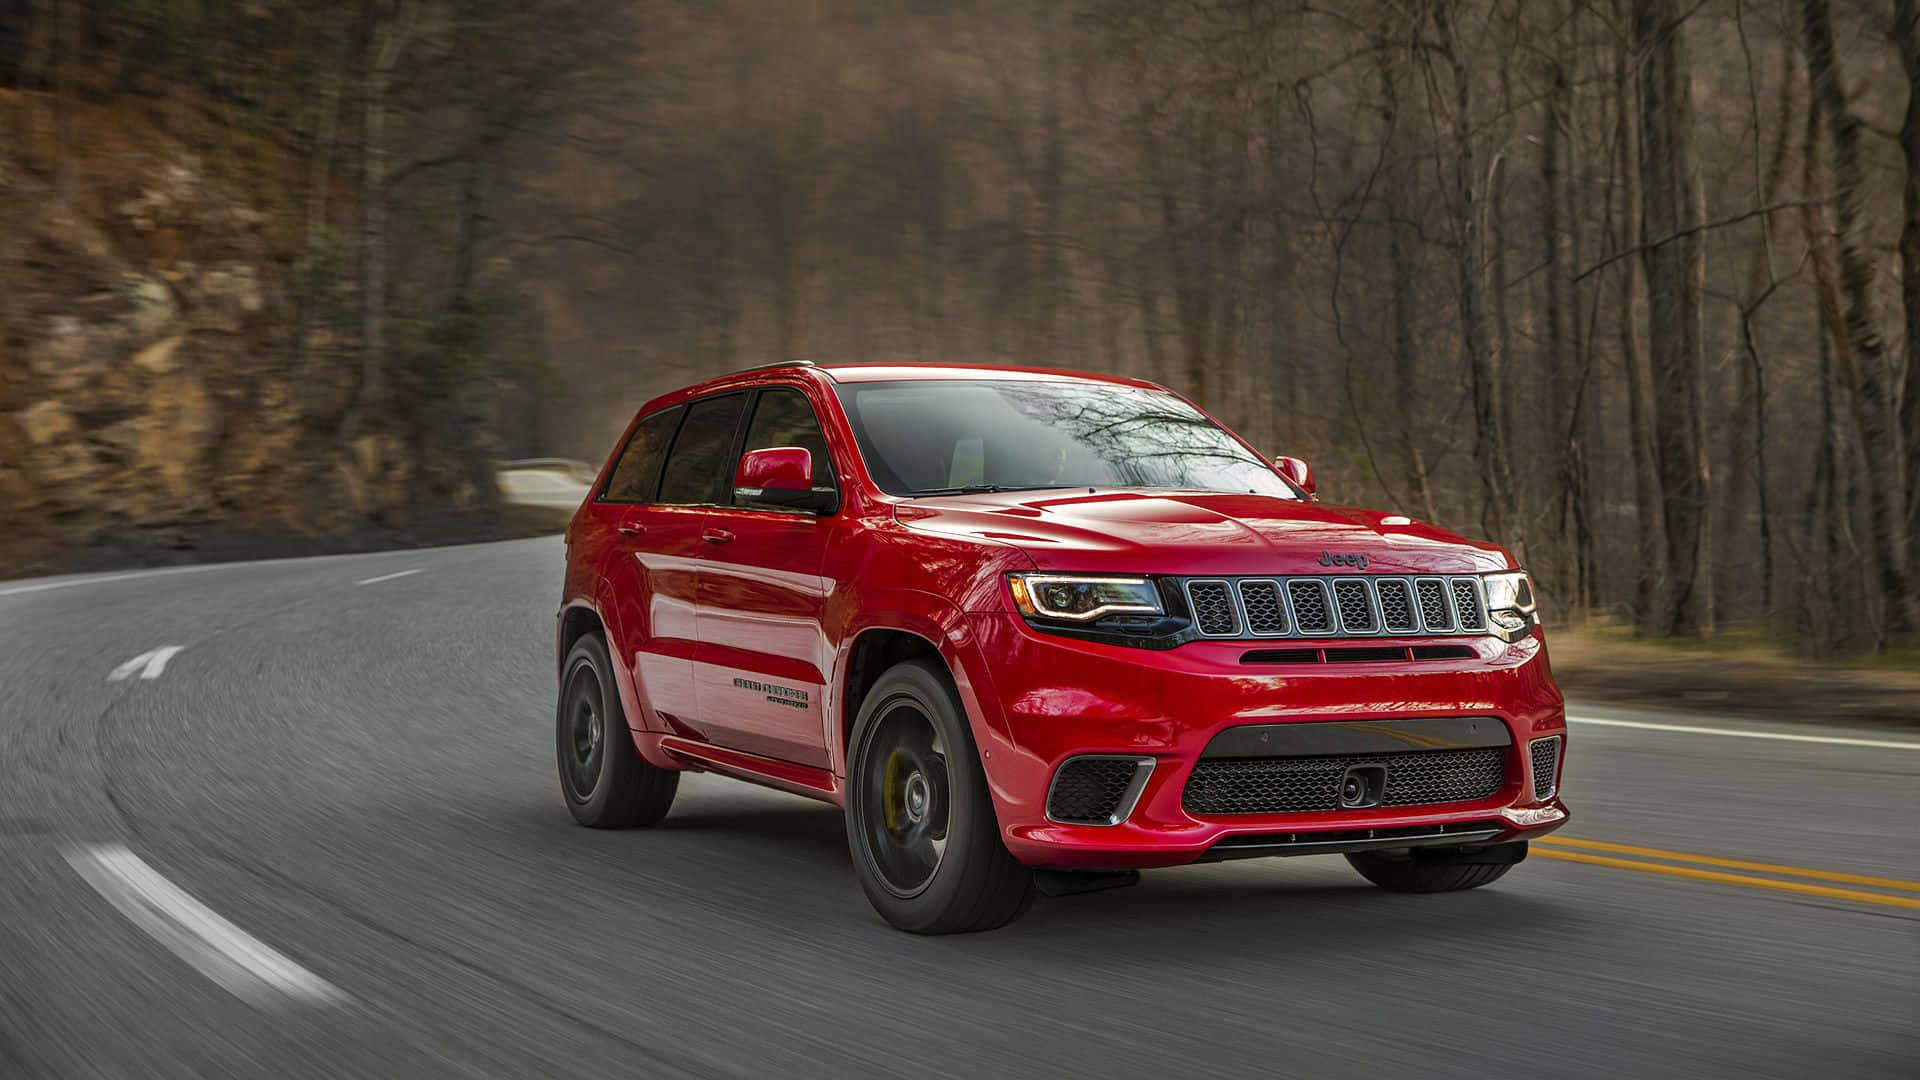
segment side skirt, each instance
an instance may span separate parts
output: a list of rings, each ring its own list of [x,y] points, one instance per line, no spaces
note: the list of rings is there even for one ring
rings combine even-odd
[[[650,741],[668,756],[691,768],[711,771],[763,786],[811,798],[838,806],[844,804],[841,785],[830,771],[722,747],[677,735],[659,735],[636,731],[636,738]]]

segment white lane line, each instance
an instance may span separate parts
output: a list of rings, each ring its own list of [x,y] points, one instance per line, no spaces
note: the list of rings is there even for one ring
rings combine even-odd
[[[1774,732],[1749,731],[1724,728],[1606,719],[1571,715],[1567,718],[1571,723],[1676,733],[1849,746],[1920,751],[1920,742],[1866,739],[1834,736],[1821,736]]]
[[[362,586],[384,582],[419,573],[425,568],[413,568],[388,574],[361,580],[355,584]]]
[[[156,680],[164,671],[169,661],[182,650],[182,646],[168,645],[143,653],[121,664],[110,672],[107,677],[109,681],[123,681],[137,672],[142,680]]]
[[[180,574],[201,573],[241,564],[206,564],[201,565],[104,574],[14,586],[0,587],[0,597],[131,580]]]
[[[330,984],[248,934],[172,884],[122,844],[77,847],[64,852],[69,863],[97,891],[133,923],[194,968],[236,996],[262,1007],[286,999],[304,1003],[342,1002],[346,996]]]
[[[493,541],[471,544],[442,545],[423,548],[385,550],[333,555],[319,555],[227,562],[70,576],[55,579],[0,586],[0,598],[46,591],[90,586],[181,574],[195,574],[234,569],[271,569],[303,566],[326,562],[361,561],[393,557],[398,554],[418,555],[522,541]],[[549,540],[555,537],[534,537],[526,540]]]

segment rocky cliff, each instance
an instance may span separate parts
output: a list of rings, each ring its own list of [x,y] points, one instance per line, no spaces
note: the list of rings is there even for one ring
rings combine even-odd
[[[224,144],[216,126],[190,141],[160,129],[140,103],[79,106],[61,117],[57,152],[30,152],[48,133],[44,102],[24,93],[0,91],[0,562],[0,576],[73,564],[75,551],[117,552],[115,561],[216,543],[236,552],[257,541],[284,549],[341,547],[370,532],[406,530],[490,505],[486,474],[469,456],[431,452],[410,440],[403,425],[366,425],[349,440],[340,430],[356,365],[350,283],[328,292],[290,288],[301,261],[300,213],[274,178],[278,162],[252,147]]]

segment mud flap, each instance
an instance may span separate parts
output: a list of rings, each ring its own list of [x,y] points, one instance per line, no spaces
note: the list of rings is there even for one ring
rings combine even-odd
[[[1107,871],[1074,871],[1041,869],[1033,871],[1035,886],[1042,894],[1052,897],[1075,895],[1137,885],[1141,878],[1139,870]]]

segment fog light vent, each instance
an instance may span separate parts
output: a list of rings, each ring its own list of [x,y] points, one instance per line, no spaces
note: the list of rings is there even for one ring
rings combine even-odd
[[[1556,793],[1561,740],[1560,735],[1531,741],[1529,749],[1533,794],[1538,801],[1552,798]]]
[[[1047,816],[1053,821],[1065,824],[1116,825],[1130,814],[1153,767],[1153,759],[1126,756],[1089,755],[1069,759],[1056,772],[1047,798]]]

